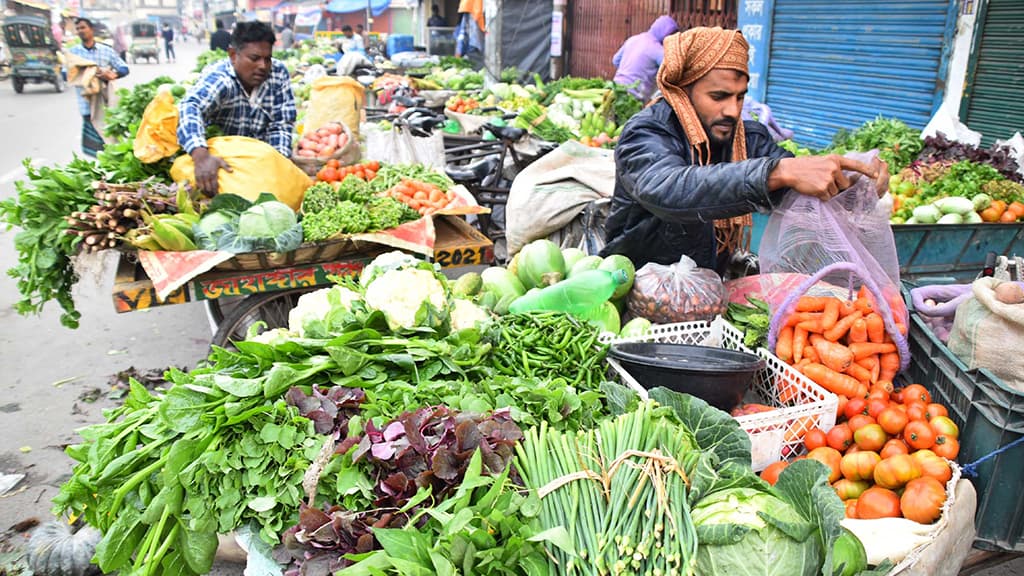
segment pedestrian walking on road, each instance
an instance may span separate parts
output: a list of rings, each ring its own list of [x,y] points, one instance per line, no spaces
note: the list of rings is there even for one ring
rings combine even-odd
[[[162,33],[165,44],[165,54],[168,62],[174,62],[175,58],[174,41],[174,31],[168,23],[164,23]]]
[[[106,146],[102,136],[103,126],[103,116],[111,89],[110,83],[119,78],[126,76],[129,72],[128,66],[117,54],[111,46],[95,41],[93,23],[88,19],[79,17],[76,21],[76,31],[81,41],[80,45],[73,47],[68,51],[85,65],[79,67],[81,74],[75,74],[75,78],[82,77],[77,83],[79,110],[83,119],[82,136],[82,149],[85,154],[93,157]]]

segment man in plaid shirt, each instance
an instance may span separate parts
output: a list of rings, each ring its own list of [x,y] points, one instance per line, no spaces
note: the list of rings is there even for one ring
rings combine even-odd
[[[95,157],[104,147],[104,141],[101,134],[103,129],[103,110],[107,103],[105,96],[106,84],[127,75],[129,71],[128,66],[112,48],[95,40],[93,22],[86,18],[76,18],[76,31],[82,43],[70,49],[70,53],[96,64],[97,70],[96,75],[104,86],[100,93],[87,96],[83,95],[83,88],[79,85],[76,90],[80,113],[83,119],[82,138],[82,147],[85,154]]]
[[[209,153],[206,140],[206,127],[216,125],[224,134],[250,137],[265,141],[287,158],[291,155],[292,133],[297,114],[289,73],[283,63],[271,58],[275,35],[269,26],[261,22],[241,22],[236,25],[228,51],[229,59],[212,64],[205,69],[201,78],[179,103],[179,125],[177,133],[179,143],[194,160],[196,182],[199,188],[210,194],[217,192],[217,176],[220,169],[232,170],[224,160]]]

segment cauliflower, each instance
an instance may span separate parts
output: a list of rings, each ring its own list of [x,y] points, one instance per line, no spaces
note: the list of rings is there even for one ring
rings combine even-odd
[[[296,307],[289,312],[288,321],[289,330],[301,337],[305,336],[304,325],[311,320],[324,320],[331,310],[331,294],[336,294],[340,303],[346,310],[351,309],[351,303],[362,298],[359,293],[341,286],[332,286],[332,287],[308,293],[299,297]]]
[[[480,322],[488,321],[490,317],[487,311],[469,300],[461,299],[453,299],[452,303],[451,322],[451,327],[453,331],[458,331],[475,327]]]
[[[278,346],[290,340],[297,335],[285,328],[277,328],[265,331],[247,340],[272,346]]]
[[[390,270],[377,277],[366,288],[365,302],[369,308],[384,312],[391,330],[417,326],[417,314],[424,302],[429,302],[435,309],[442,310],[446,308],[447,300],[444,287],[432,271],[416,268]]]
[[[360,278],[360,284],[364,289],[368,286],[384,272],[415,266],[422,261],[405,252],[397,251],[391,251],[378,256],[363,268]]]

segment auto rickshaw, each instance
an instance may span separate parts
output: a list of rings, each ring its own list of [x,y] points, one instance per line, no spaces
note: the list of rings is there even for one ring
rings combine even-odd
[[[6,18],[3,22],[3,32],[10,55],[12,81],[15,92],[21,94],[26,83],[48,83],[53,84],[57,92],[63,92],[66,86],[62,71],[60,48],[53,36],[50,24],[47,20],[34,16],[15,16]]]
[[[133,63],[138,63],[140,59],[145,58],[147,62],[152,58],[158,63],[160,50],[159,43],[159,33],[156,24],[148,20],[137,20],[132,22],[130,26],[131,36],[131,45],[129,51],[130,56]]]

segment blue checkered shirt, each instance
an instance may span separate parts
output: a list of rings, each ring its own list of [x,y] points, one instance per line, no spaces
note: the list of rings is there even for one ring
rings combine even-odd
[[[110,46],[96,41],[91,49],[80,44],[71,48],[69,52],[89,61],[96,63],[99,68],[113,69],[121,77],[126,76],[129,70],[127,65]],[[82,87],[77,87],[78,100],[81,116],[90,116],[91,108],[88,100],[82,96]]]
[[[255,106],[239,80],[229,59],[225,59],[207,66],[199,80],[179,103],[179,124],[177,134],[179,142],[186,152],[190,153],[196,148],[207,146],[206,127],[213,125],[219,127],[224,135],[246,136],[266,142],[286,157],[290,157],[292,152],[292,134],[297,115],[294,97],[287,68],[279,60],[273,60],[270,77],[256,88]]]

